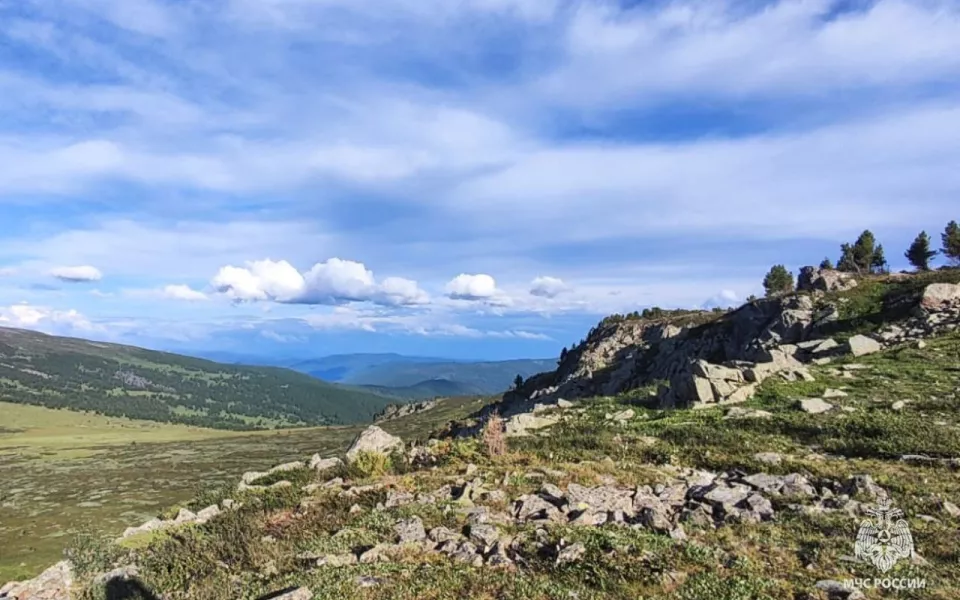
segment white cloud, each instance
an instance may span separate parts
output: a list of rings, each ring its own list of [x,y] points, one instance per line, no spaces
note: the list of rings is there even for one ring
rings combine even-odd
[[[566,59],[556,71],[542,78],[535,87],[546,99],[593,110],[611,106],[652,104],[677,95],[701,98],[706,95],[728,98],[783,96],[820,98],[833,91],[869,88],[888,88],[950,79],[960,75],[960,13],[955,2],[880,0],[852,8],[834,0],[786,0],[758,3],[755,10],[731,0],[709,2],[688,1],[641,3],[625,11],[609,2],[586,2],[574,13],[565,38]]]
[[[0,270],[0,277],[6,277],[15,275],[17,273],[17,269],[13,267],[2,267]]]
[[[561,279],[547,276],[536,277],[531,283],[529,292],[531,295],[548,298],[554,298],[570,289]]]
[[[81,266],[68,266],[56,267],[48,271],[50,275],[62,281],[73,283],[98,281],[102,279],[102,274],[97,268],[87,265]]]
[[[172,284],[164,287],[162,291],[163,295],[167,298],[179,300],[194,301],[207,300],[208,298],[204,293],[193,289],[186,285],[182,284]]]
[[[65,334],[79,332],[89,332],[98,329],[86,317],[77,311],[72,309],[64,311],[42,306],[36,306],[25,303],[6,306],[0,306],[0,325],[7,327],[30,329],[55,334]]]
[[[412,280],[396,277],[388,277],[378,284],[373,273],[361,263],[332,257],[325,262],[315,264],[311,269],[302,274],[287,262],[267,260],[248,262],[246,268],[227,266],[222,268],[210,283],[221,293],[237,301],[272,301],[291,304],[320,304],[333,305],[351,302],[368,302],[388,306],[409,306],[429,303],[429,296]]]
[[[735,291],[728,289],[724,289],[709,298],[703,303],[702,308],[706,309],[735,307],[743,303],[743,299]]]
[[[489,300],[501,295],[501,291],[497,289],[495,279],[491,276],[487,274],[460,274],[448,282],[445,289],[450,298],[460,300]]]

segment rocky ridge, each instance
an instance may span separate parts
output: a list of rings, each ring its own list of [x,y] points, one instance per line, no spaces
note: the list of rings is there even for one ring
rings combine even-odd
[[[762,380],[774,375],[790,380],[813,378],[806,367],[811,364],[823,365],[842,355],[862,356],[895,345],[955,330],[960,326],[960,283],[930,283],[919,292],[886,307],[895,321],[876,331],[852,336],[841,341],[830,335],[846,328],[841,316],[846,299],[841,294],[857,287],[857,279],[846,273],[806,266],[801,272],[797,294],[757,300],[719,317],[703,311],[687,325],[661,320],[623,320],[595,328],[584,342],[567,353],[557,370],[532,377],[519,389],[508,393],[495,409],[505,416],[531,412],[534,404],[550,404],[562,399],[617,395],[650,385],[659,385],[655,400],[660,408],[681,408],[740,403],[750,398]]]

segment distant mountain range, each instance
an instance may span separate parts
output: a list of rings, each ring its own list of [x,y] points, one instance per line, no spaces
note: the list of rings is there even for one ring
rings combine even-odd
[[[228,429],[270,428],[303,425],[345,424],[370,420],[395,399],[376,391],[331,383],[285,368],[221,364],[208,360],[128,346],[46,335],[38,332],[0,327],[0,401],[31,404],[54,408],[96,412],[100,414]]]
[[[333,355],[314,359],[264,358],[219,352],[204,354],[209,358],[227,362],[282,366],[333,383],[341,384],[396,398],[410,400],[446,396],[488,395],[500,393],[510,388],[518,374],[524,378],[556,368],[556,359],[520,359],[500,361],[476,361],[405,355],[389,353]]]

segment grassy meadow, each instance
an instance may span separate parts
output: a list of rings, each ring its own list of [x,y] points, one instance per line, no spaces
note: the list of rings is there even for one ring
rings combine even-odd
[[[324,427],[248,432],[234,432],[119,418],[0,402],[0,582],[29,577],[58,560],[76,532],[120,534],[124,528],[142,523],[172,505],[186,501],[201,491],[236,480],[243,471],[268,468],[281,462],[344,450],[361,427]],[[386,430],[412,439],[443,423],[480,407],[484,400],[449,399],[429,412],[383,424]]]

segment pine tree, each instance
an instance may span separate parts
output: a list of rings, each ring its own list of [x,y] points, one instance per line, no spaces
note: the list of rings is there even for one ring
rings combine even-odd
[[[887,263],[882,244],[876,246],[871,258],[870,269],[871,273],[883,274],[888,272]]]
[[[514,382],[515,389],[519,389],[523,386],[524,382],[522,375],[518,374],[515,379]]]
[[[843,243],[845,244],[841,244],[841,256],[838,262],[837,267],[838,270],[846,272],[858,272],[858,267],[855,261],[853,247],[849,244]]]
[[[561,351],[558,364],[563,362],[566,358],[568,353],[568,349],[564,346]]]
[[[875,262],[874,257],[876,242],[874,235],[868,230],[864,230],[858,238],[853,246],[853,259],[857,267],[858,272],[863,273],[868,273],[872,271]]]
[[[767,274],[762,282],[767,296],[771,296],[792,291],[794,288],[794,279],[792,274],[788,271],[784,265],[774,265]]]
[[[924,230],[914,240],[904,255],[908,260],[911,265],[920,271],[927,271],[930,269],[929,262],[938,253],[930,248],[930,239]]]
[[[941,237],[942,243],[942,253],[953,265],[960,265],[960,225],[955,221],[951,221],[946,227]]]
[[[820,263],[819,268],[822,269],[832,270],[835,268],[831,260],[827,257]]]

